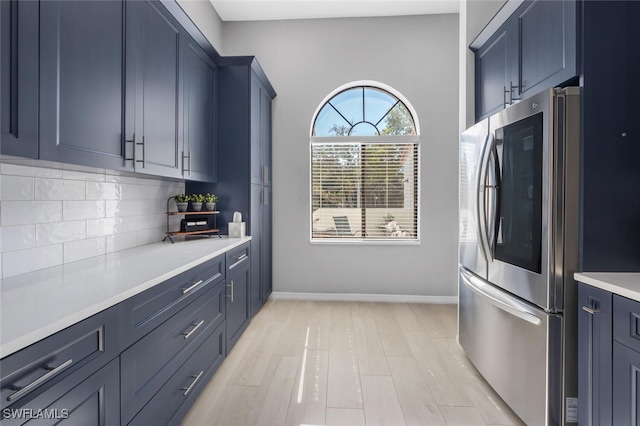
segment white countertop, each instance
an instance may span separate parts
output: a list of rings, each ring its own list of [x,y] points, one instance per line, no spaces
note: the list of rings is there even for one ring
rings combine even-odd
[[[250,237],[238,238],[210,238],[196,240],[156,243],[62,265],[0,280],[0,359],[112,306],[172,277],[250,240]]]
[[[585,272],[574,274],[575,280],[607,291],[616,294],[635,300],[640,302],[640,273]]]

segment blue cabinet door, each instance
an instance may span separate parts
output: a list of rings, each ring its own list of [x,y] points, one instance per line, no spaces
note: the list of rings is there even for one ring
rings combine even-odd
[[[637,425],[640,421],[640,353],[616,341],[613,345],[613,422],[606,424],[621,425]]]
[[[252,238],[251,274],[252,278],[251,283],[250,297],[251,315],[255,315],[263,305],[264,301],[262,290],[262,278],[261,274],[262,266],[262,248],[264,235],[264,231],[262,227],[261,215],[258,213],[261,207],[264,188],[262,185],[250,184],[251,199],[250,203],[252,207],[253,214],[249,217],[248,232]]]
[[[115,169],[126,169],[122,134],[123,48],[123,23],[124,3],[120,1],[47,1],[40,4],[40,158],[49,160]]]
[[[608,292],[578,282],[578,359],[579,425],[599,425],[612,424],[612,382],[611,378],[612,360],[612,294]]]
[[[216,134],[217,124],[216,94],[217,80],[217,66],[209,56],[189,37],[185,37],[183,65],[184,127],[184,143],[183,160],[184,178],[189,180],[211,182],[215,182],[217,178],[216,158],[217,154],[217,138]]]
[[[229,353],[249,324],[251,317],[251,312],[249,308],[249,299],[251,279],[251,272],[249,266],[250,258],[245,261],[245,265],[240,266],[236,269],[227,272],[227,316],[226,320],[227,328],[227,343],[226,347],[227,354]]]
[[[127,156],[133,164],[136,172],[170,177],[181,178],[183,170],[182,165],[183,138],[181,117],[182,103],[180,76],[180,47],[181,27],[159,1],[144,1],[126,2],[126,66],[125,137]]]
[[[513,95],[512,91],[507,92],[510,86],[517,85],[518,77],[517,70],[518,39],[517,26],[514,21],[509,20],[476,52],[475,61],[476,107],[476,113],[477,121],[503,109],[510,102]]]
[[[577,20],[578,1],[574,0],[555,1],[537,0],[525,0],[515,11],[487,41],[475,51],[476,117],[477,121],[490,115],[517,101],[549,88],[566,84],[578,75],[577,48],[578,43]]]
[[[520,36],[519,69],[519,79],[517,83],[516,95],[520,98],[525,98],[547,88],[560,85],[578,75],[576,58],[577,46],[577,1],[554,1],[536,0],[526,2],[518,11],[518,32]]]
[[[39,12],[38,2],[32,1],[2,0],[0,6],[0,148],[2,154],[34,158],[38,158],[38,54],[39,32],[38,24]]]
[[[272,187],[263,187],[262,203],[260,207],[261,237],[260,246],[261,274],[260,281],[262,296],[262,303],[265,303],[272,291],[272,209],[271,205],[272,195]]]

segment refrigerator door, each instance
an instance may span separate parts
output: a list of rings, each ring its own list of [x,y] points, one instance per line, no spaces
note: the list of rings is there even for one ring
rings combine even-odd
[[[494,135],[495,154],[491,159],[498,171],[497,179],[490,186],[495,188],[496,202],[485,204],[498,206],[489,222],[493,224],[489,237],[488,280],[493,284],[550,312],[559,312],[564,309],[563,290],[564,285],[563,268],[569,266],[571,270],[576,267],[575,256],[566,257],[566,247],[578,247],[574,234],[568,235],[566,227],[579,222],[578,205],[566,205],[567,196],[579,193],[578,179],[568,179],[564,176],[579,177],[579,129],[575,129],[579,121],[579,93],[573,88],[546,91],[514,105],[490,118],[490,133]]]
[[[562,417],[561,389],[562,383],[562,350],[561,329],[563,320],[561,316],[547,313],[510,295],[460,267],[459,282],[459,342],[474,365],[492,387],[527,425],[551,425],[560,424]]]
[[[480,176],[480,168],[488,136],[489,121],[485,119],[461,134],[460,143],[459,188],[459,248],[460,262],[464,267],[485,278],[487,277],[487,255],[485,251],[483,241],[480,237],[481,223],[479,182]]]

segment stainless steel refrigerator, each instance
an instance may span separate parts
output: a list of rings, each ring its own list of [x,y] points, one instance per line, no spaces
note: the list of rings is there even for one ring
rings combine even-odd
[[[501,397],[527,425],[577,424],[577,291],[573,276],[578,266],[579,221],[580,109],[579,87],[551,89],[515,104],[475,125],[460,136],[459,320],[458,341],[474,365]]]

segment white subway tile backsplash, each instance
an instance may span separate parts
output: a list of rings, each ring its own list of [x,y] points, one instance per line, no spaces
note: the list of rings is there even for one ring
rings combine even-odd
[[[84,219],[90,219],[105,218],[105,201],[63,201],[63,216],[65,221],[79,220]]]
[[[35,178],[35,200],[85,200],[85,181],[73,180]]]
[[[54,222],[62,220],[62,201],[1,201],[1,207],[2,211],[1,226],[8,226],[32,224]]]
[[[103,254],[160,241],[164,238],[167,224],[166,210],[168,197],[184,192],[184,182],[179,180],[136,176],[128,173],[35,160],[25,162],[0,162],[0,250],[1,254],[0,276],[7,277]],[[171,230],[179,228],[179,217],[170,217]]]
[[[42,224],[35,225],[36,229],[36,244],[40,246],[63,243],[87,238],[87,228],[86,221],[81,220],[77,221],[57,222],[52,223]]]
[[[87,182],[86,187],[86,200],[119,200],[123,198],[122,189],[122,185],[117,183],[107,182]]]
[[[90,238],[110,235],[124,232],[125,227],[123,222],[123,218],[104,218],[102,219],[91,219],[86,221],[87,233],[87,237]]]
[[[106,240],[103,236],[98,238],[95,238],[64,243],[64,262],[67,263],[92,257],[106,254]]]
[[[132,216],[122,217],[123,224],[124,228],[123,227],[124,232],[131,232],[140,231],[145,229],[149,229],[151,227],[149,223],[149,215],[141,215],[137,216]]]
[[[0,189],[0,200],[6,201],[11,200],[34,200],[34,177],[4,175],[0,177],[1,186]]]
[[[156,186],[149,185],[129,184],[122,184],[123,191],[122,198],[124,200],[143,200],[155,198],[152,195],[157,192],[160,187]]]
[[[36,225],[24,225],[20,226],[16,226],[2,227],[0,251],[5,252],[20,250],[28,248],[35,247],[35,229]]]
[[[0,174],[5,175],[27,176],[36,177],[58,178],[62,178],[63,172],[61,169],[37,167],[31,166],[7,163],[0,163]]]
[[[63,170],[63,178],[71,180],[93,181],[97,181],[101,182],[105,181],[105,173],[95,173],[76,170]]]
[[[109,253],[135,247],[138,246],[136,232],[130,232],[114,235],[110,235],[106,236],[106,249],[107,253]]]
[[[148,229],[137,232],[137,245],[142,245],[149,244],[155,242],[161,241],[165,237],[166,233],[164,228],[156,228],[154,229]]]
[[[58,244],[2,253],[3,274],[3,278],[6,278],[24,273],[55,266],[63,263],[63,248],[62,244]]]
[[[106,217],[121,217],[126,216],[147,215],[154,212],[157,212],[157,206],[153,204],[153,200],[106,200]]]

